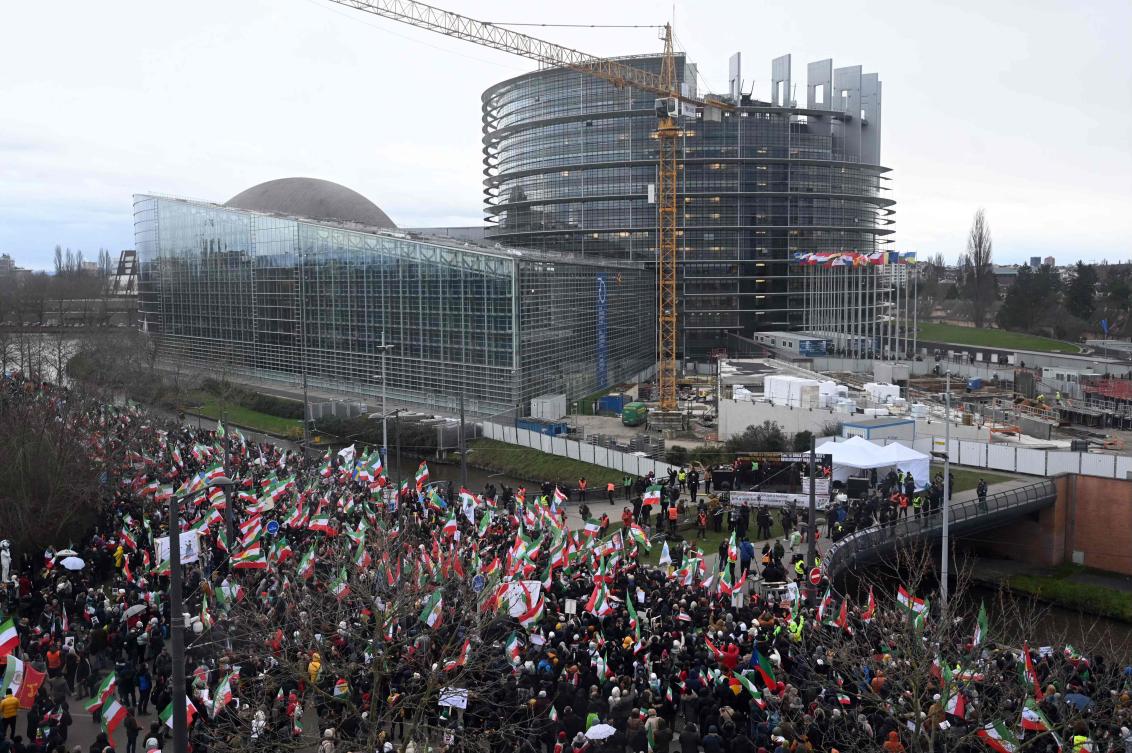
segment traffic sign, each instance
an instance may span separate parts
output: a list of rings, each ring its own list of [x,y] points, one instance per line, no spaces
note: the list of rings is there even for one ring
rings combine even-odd
[[[474,592],[479,593],[485,587],[486,581],[483,575],[478,574],[473,577],[472,582],[472,587]]]
[[[821,584],[822,578],[822,573],[820,567],[813,567],[809,572],[809,581],[811,584],[816,586]]]
[[[279,523],[275,520],[270,520],[266,526],[267,533],[272,536],[276,535],[279,529]]]

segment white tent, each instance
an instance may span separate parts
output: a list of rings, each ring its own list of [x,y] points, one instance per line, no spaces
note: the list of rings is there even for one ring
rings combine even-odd
[[[832,475],[833,480],[844,481],[855,471],[877,469],[878,475],[882,475],[892,468],[912,473],[918,489],[928,485],[930,478],[930,460],[929,456],[897,443],[881,446],[859,437],[855,436],[843,442],[828,442],[819,446],[819,453],[831,455],[833,464]]]
[[[884,457],[899,470],[906,473],[910,472],[915,480],[918,489],[922,489],[929,485],[930,479],[930,456],[895,441],[881,448]]]

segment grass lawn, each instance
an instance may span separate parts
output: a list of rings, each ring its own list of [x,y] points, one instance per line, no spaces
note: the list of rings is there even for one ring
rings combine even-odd
[[[1109,617],[1127,622],[1132,622],[1132,593],[1072,579],[1075,574],[1088,572],[1086,568],[1073,565],[1063,565],[1047,575],[1016,575],[1009,578],[1008,584],[1013,589],[1027,593],[1062,607],[1096,615]]]
[[[1080,348],[1072,343],[1027,334],[987,328],[978,328],[939,323],[920,323],[919,328],[919,339],[928,341],[1008,349],[1017,349],[1047,352],[1080,353]]]
[[[953,467],[951,471],[954,477],[954,487],[953,492],[961,492],[975,489],[980,478],[984,479],[990,487],[999,482],[1011,481],[1013,477],[1000,475],[981,471],[957,467]],[[931,473],[933,477],[937,472],[942,473],[944,467],[942,463],[932,463],[931,468]]]
[[[611,481],[616,484],[620,498],[623,474],[618,471],[592,464],[498,441],[480,438],[469,441],[469,447],[472,451],[468,457],[469,463],[475,466],[521,479],[556,482],[572,488],[576,487],[578,479],[584,476],[588,482],[591,496],[595,500],[604,495],[604,487]]]
[[[698,546],[706,556],[717,554],[721,541],[725,541],[731,537],[724,524],[722,532],[713,532],[710,522],[704,539],[697,539],[697,530],[695,526],[678,528],[678,535]],[[657,565],[663,546],[659,534],[653,534],[651,538],[653,543],[651,551],[643,556],[643,562],[653,566]],[[622,528],[620,520],[620,512],[624,505],[615,506],[618,515],[610,514],[611,522],[607,536]],[[772,513],[772,537],[781,539],[783,532],[776,513]],[[600,514],[609,505],[591,505],[591,511]],[[752,518],[752,524],[748,531],[749,538],[755,536],[756,532]],[[756,546],[756,558],[761,556],[761,546]],[[751,538],[752,542],[757,544],[757,539]],[[676,545],[670,543],[670,549]],[[655,512],[652,519],[655,521]]]
[[[302,420],[282,418],[244,408],[240,406],[229,404],[224,409],[225,420],[235,425],[262,432],[280,436],[288,436],[293,430],[301,432],[302,428]],[[221,406],[216,398],[208,397],[200,404],[194,407],[192,411],[209,418],[216,419],[221,418]]]

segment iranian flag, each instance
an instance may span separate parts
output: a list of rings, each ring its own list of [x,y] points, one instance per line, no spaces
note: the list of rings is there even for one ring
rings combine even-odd
[[[988,621],[985,607],[985,603],[981,602],[976,624],[975,630],[972,641],[972,645],[977,647],[982,644],[986,638],[988,630]]]
[[[648,486],[642,498],[642,506],[649,506],[659,504],[661,500],[662,487],[656,484]]]
[[[1016,753],[1019,748],[1019,744],[1015,736],[1008,726],[1001,720],[987,724],[977,731],[977,736],[983,740],[988,746],[999,753]]]
[[[727,560],[731,563],[738,563],[739,559],[739,548],[737,542],[736,532],[732,531],[727,548]]]
[[[555,486],[553,496],[555,504],[560,505],[566,503],[567,499],[566,495],[559,487]]]
[[[190,727],[198,712],[193,702],[187,696],[185,699],[185,716],[186,728]],[[173,704],[171,701],[160,714],[160,719],[164,725],[172,729],[174,725],[173,710]]]
[[[343,566],[338,575],[331,583],[331,591],[339,601],[344,598],[349,594],[349,588],[348,579],[345,567]]]
[[[299,563],[297,570],[299,577],[304,579],[308,579],[314,574],[315,564],[315,547],[313,543],[309,550],[304,554]]]
[[[1022,650],[1022,655],[1021,678],[1023,683],[1033,686],[1035,699],[1040,701],[1044,697],[1042,692],[1040,683],[1033,665],[1028,645],[1025,641]]]
[[[441,591],[437,589],[429,598],[424,605],[418,619],[430,627],[435,628],[441,624],[442,620],[443,599]]]
[[[0,657],[6,656],[12,653],[18,648],[19,642],[19,636],[11,616],[0,625]]]
[[[421,491],[429,479],[429,470],[426,462],[422,460],[415,474],[415,481],[417,490]]]
[[[470,656],[470,639],[465,639],[459,654],[457,658],[447,660],[444,665],[444,671],[454,671],[460,667],[466,666]]]
[[[24,668],[24,663],[14,655],[8,655],[6,662],[5,670],[2,681],[0,679],[0,694],[4,693],[8,689],[12,690],[13,694],[18,696],[23,682]]]
[[[1051,725],[1049,721],[1035,701],[1031,698],[1027,698],[1022,711],[1021,720],[1021,727],[1025,730],[1030,731],[1043,732],[1051,729]]]
[[[369,567],[372,563],[372,557],[365,546],[364,535],[362,539],[358,544],[358,546],[354,556],[354,563],[356,567],[363,570]]]
[[[117,698],[111,698],[107,704],[102,706],[101,723],[103,731],[110,737],[113,735],[114,731],[127,715],[127,709],[118,702]]]
[[[451,538],[455,536],[458,529],[458,525],[454,510],[451,510],[448,518],[445,522],[442,531],[446,537]]]
[[[582,531],[589,536],[596,536],[600,531],[600,524],[598,520],[590,518],[592,519],[587,520]]]
[[[613,612],[613,606],[611,602],[611,598],[604,582],[600,582],[595,585],[593,592],[586,605],[585,610],[599,617],[607,616]]]
[[[917,614],[925,613],[927,606],[924,600],[911,595],[901,584],[898,588],[897,599],[901,606]]]
[[[214,718],[218,715],[221,710],[233,700],[232,681],[235,677],[235,673],[230,673],[222,679],[215,692],[210,715]]]
[[[514,665],[521,663],[521,657],[522,641],[516,633],[511,633],[507,639],[504,646],[505,654],[510,662]]]
[[[945,709],[946,713],[957,717],[961,719],[965,718],[966,708],[966,698],[961,691],[953,686],[954,680],[952,673],[947,663],[941,661],[945,689],[947,694],[947,698],[945,704]]]
[[[478,528],[478,533],[481,538],[486,536],[492,522],[492,514],[490,510],[485,510],[479,521]]]
[[[293,550],[285,537],[281,537],[273,542],[271,549],[271,558],[278,563],[283,563],[294,554]]]
[[[632,594],[626,593],[626,605],[629,616],[629,624],[634,633],[637,642],[640,642],[640,623],[638,615],[633,602]]]
[[[237,554],[232,556],[233,567],[237,569],[267,569],[268,565],[266,558],[264,556],[261,544],[257,541],[256,543]]]
[[[114,695],[116,688],[116,674],[112,672],[102,681],[94,696],[83,706],[87,712],[92,713],[104,705]]]
[[[318,514],[309,522],[308,529],[313,530],[320,531],[328,535],[333,536],[337,533],[333,527],[329,516],[325,514]]]
[[[860,617],[862,622],[867,624],[871,622],[875,615],[876,609],[876,604],[872,588],[870,585],[867,607],[865,611],[861,613]]]
[[[719,583],[719,592],[725,595],[730,595],[741,590],[745,584],[747,573],[743,572],[738,582],[734,582],[731,573],[731,567],[724,566]]]

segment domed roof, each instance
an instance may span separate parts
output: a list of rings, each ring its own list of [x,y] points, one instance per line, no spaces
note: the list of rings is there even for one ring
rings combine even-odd
[[[385,228],[397,228],[392,220],[378,207],[367,198],[351,189],[336,183],[319,179],[303,177],[294,177],[268,181],[252,187],[238,194],[224,204],[228,207],[256,211],[289,215],[315,220],[346,222]]]

